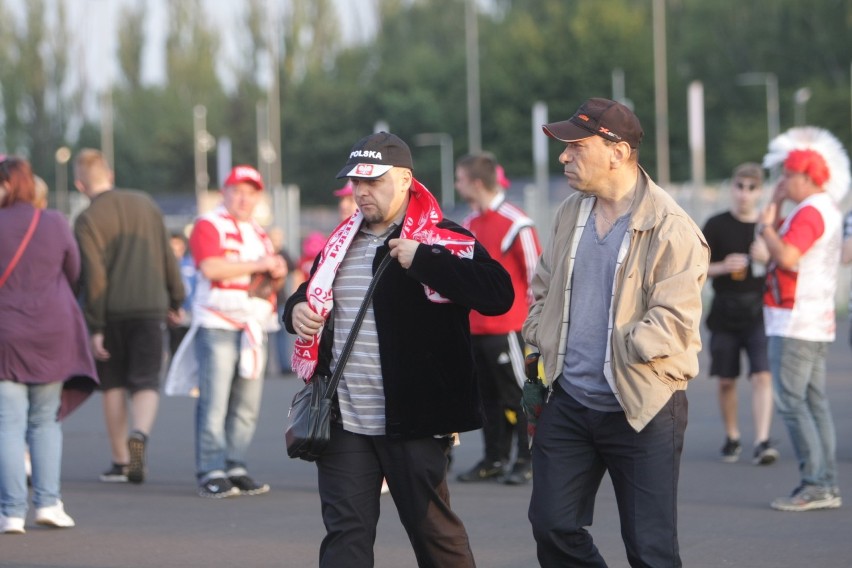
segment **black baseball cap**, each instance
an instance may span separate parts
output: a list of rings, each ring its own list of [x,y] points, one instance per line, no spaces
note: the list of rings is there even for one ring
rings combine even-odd
[[[547,136],[563,142],[571,142],[597,135],[607,140],[615,142],[625,141],[634,149],[639,147],[644,134],[639,120],[633,112],[626,106],[615,101],[603,98],[591,98],[584,102],[570,119],[564,121],[551,123],[542,126],[544,132]]]
[[[413,161],[409,147],[404,141],[395,135],[387,132],[378,132],[365,137],[358,141],[352,148],[345,166],[337,174],[336,178],[352,177],[372,179],[380,177],[393,167],[403,167],[413,170]]]

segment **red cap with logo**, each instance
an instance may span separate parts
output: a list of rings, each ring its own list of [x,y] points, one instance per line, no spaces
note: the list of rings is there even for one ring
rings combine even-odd
[[[337,197],[342,197],[349,196],[353,194],[353,186],[351,181],[349,181],[341,188],[332,192]]]
[[[262,177],[258,170],[251,166],[247,165],[236,165],[231,171],[224,183],[225,188],[231,186],[241,183],[248,183],[252,185],[258,190],[264,190],[264,185]]]

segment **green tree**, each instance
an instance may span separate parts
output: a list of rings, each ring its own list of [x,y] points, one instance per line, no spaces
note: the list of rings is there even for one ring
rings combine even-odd
[[[145,40],[142,22],[145,12],[144,7],[129,8],[123,14],[118,31],[119,43],[119,56],[124,82],[114,88],[115,171],[118,184],[154,192],[191,193],[194,189],[194,166],[193,107],[199,103],[208,107],[208,130],[217,135],[224,129],[226,100],[216,69],[219,53],[219,41],[200,0],[188,0],[169,4],[169,27],[166,40],[166,85],[147,86],[141,83],[141,57]],[[83,132],[90,138],[92,128]],[[211,158],[209,171],[213,180]]]
[[[0,4],[0,12],[3,28],[0,34],[0,84],[2,90],[5,146],[8,151],[23,154],[29,158],[35,171],[43,175],[53,170],[55,148],[65,143],[67,126],[71,115],[79,111],[79,96],[69,95],[66,91],[68,80],[68,56],[71,40],[64,3],[59,1],[55,6],[53,24],[48,27],[47,10],[44,0],[33,0],[25,5],[23,25],[17,25],[13,14]]]
[[[142,57],[145,45],[145,39],[144,26],[147,13],[145,2],[135,5],[123,5],[120,9],[119,21],[121,26],[118,35],[118,60],[123,76],[130,91],[142,88]]]
[[[814,93],[807,107],[808,123],[829,129],[848,144],[852,141],[849,128],[849,55],[852,51],[852,36],[848,33],[852,22],[852,0],[820,0],[804,3],[793,0],[759,0],[747,3],[725,0],[709,3],[697,0],[670,2],[669,49],[672,84],[670,94],[685,93],[688,82],[701,79],[705,86],[707,157],[708,178],[726,178],[735,165],[746,160],[761,160],[767,146],[767,92],[763,85],[746,86],[737,82],[741,74],[753,72],[772,72],[778,77],[781,127],[782,131],[794,125],[793,96],[798,87],[809,86]],[[672,116],[685,116],[685,95],[672,98]],[[673,122],[673,138],[686,139],[685,121]],[[686,168],[680,167],[680,179],[689,176]]]
[[[339,27],[333,0],[291,0],[290,9],[283,17],[283,72],[290,80],[298,83],[305,75],[316,72],[332,64],[339,44]]]
[[[466,131],[464,99],[464,5],[457,0],[417,0],[408,4],[391,0],[379,3],[383,10],[375,40],[365,45],[344,49],[337,55],[334,65],[306,74],[305,79],[285,92],[285,173],[288,164],[292,165],[287,178],[303,187],[302,200],[307,203],[331,202],[330,189],[341,185],[334,176],[351,144],[372,130],[377,120],[387,121],[393,131],[413,144],[415,135],[424,132],[448,132],[459,145]],[[440,173],[437,150],[418,152],[418,159],[415,165],[417,177],[434,188],[439,187]],[[298,142],[310,139],[308,144]]]
[[[330,191],[341,183],[333,177],[352,141],[369,132],[379,119],[414,145],[418,132],[445,132],[453,136],[456,157],[467,150],[465,0],[373,0],[380,12],[376,36],[362,44],[340,47],[338,23],[331,0],[293,0],[281,16],[276,36],[280,76],[283,179],[302,186],[304,203],[332,203]],[[850,144],[849,55],[852,51],[852,0],[753,0],[667,0],[668,88],[672,179],[687,180],[690,168],[686,118],[686,88],[693,79],[704,82],[708,179],[723,178],[740,160],[759,160],[766,148],[766,88],[738,85],[737,76],[747,72],[773,72],[779,79],[782,130],[793,124],[793,93],[802,86],[812,89],[807,108],[807,122],[828,128]],[[612,95],[612,69],[624,69],[627,94],[647,131],[640,159],[656,175],[651,3],[643,0],[494,0],[479,4],[479,37],[483,146],[496,154],[512,177],[531,175],[530,111],[536,100],[548,103],[551,120],[567,118],[584,98]],[[202,103],[208,108],[208,131],[232,140],[235,161],[257,163],[255,107],[267,97],[270,25],[265,0],[244,2],[243,19],[231,27],[239,30],[242,50],[229,69],[223,68],[219,43],[220,31],[212,28],[202,0],[169,3],[166,55],[166,85],[142,85],[139,62],[144,44],[143,7],[122,11],[118,58],[124,77],[115,90],[116,172],[123,184],[150,189],[192,191],[192,107]],[[46,0],[26,2],[23,20],[8,12],[6,0],[0,0],[0,93],[4,117],[0,124],[0,148],[30,154],[41,168],[52,167],[52,153],[77,107],[80,94],[68,84],[67,57],[73,42],[61,15],[46,19]],[[415,148],[416,175],[429,186],[438,189],[440,172],[437,148]],[[78,144],[97,144],[97,127],[85,124]],[[557,171],[554,145],[550,165]],[[219,74],[232,79],[223,87]]]
[[[18,103],[22,95],[21,83],[16,80],[17,68],[17,37],[18,33],[15,27],[15,19],[2,0],[0,0],[0,101],[3,111],[3,120],[0,124],[0,152],[16,152],[23,146],[21,122],[18,117],[17,111]]]
[[[166,72],[168,88],[175,90],[180,98],[189,105],[204,104],[211,106],[222,98],[222,89],[217,73],[216,64],[219,60],[220,43],[218,34],[210,22],[201,0],[185,0],[169,3],[169,25],[166,41]]]
[[[232,156],[234,163],[259,163],[257,147],[257,120],[256,111],[258,102],[265,104],[267,98],[266,93],[260,82],[260,78],[263,73],[261,66],[264,62],[269,66],[270,47],[268,43],[269,22],[264,0],[250,0],[246,5],[242,28],[238,29],[240,49],[238,63],[231,66],[236,80],[236,91],[229,97],[226,105],[222,134],[228,136],[232,143]]]

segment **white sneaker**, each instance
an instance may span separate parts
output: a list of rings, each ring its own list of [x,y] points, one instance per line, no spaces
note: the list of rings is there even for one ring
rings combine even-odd
[[[50,526],[58,528],[68,528],[76,526],[74,520],[64,511],[64,507],[62,501],[58,501],[55,505],[36,509],[36,524],[41,525]]]
[[[0,515],[0,533],[11,534],[25,534],[24,524],[25,526],[25,519],[16,517],[7,517]]]

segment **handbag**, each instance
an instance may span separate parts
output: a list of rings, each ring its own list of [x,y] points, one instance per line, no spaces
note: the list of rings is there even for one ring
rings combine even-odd
[[[391,260],[391,256],[387,255],[382,261],[375,272],[348,336],[334,371],[331,377],[320,373],[315,373],[301,390],[294,395],[288,414],[288,423],[285,429],[285,442],[288,456],[311,462],[316,461],[322,454],[330,440],[333,399],[341,376],[354,344],[354,342],[374,292],[377,281]]]
[[[28,245],[35,230],[41,215],[41,209],[36,207],[33,217],[27,230],[13,257],[0,278],[0,289],[4,285],[6,281],[19,261]]]

